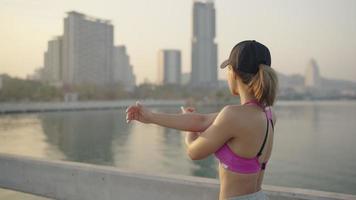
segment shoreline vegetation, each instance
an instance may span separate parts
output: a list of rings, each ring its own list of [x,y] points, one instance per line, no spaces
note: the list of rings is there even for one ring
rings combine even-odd
[[[150,83],[143,83],[128,91],[125,88],[120,82],[115,84],[99,86],[88,84],[66,87],[57,87],[39,81],[14,78],[7,75],[2,75],[0,87],[0,104],[5,103],[23,103],[46,102],[69,102],[106,101],[125,101],[135,99],[170,100],[185,100],[189,105],[202,104],[211,104],[238,103],[238,98],[232,96],[227,85],[215,88],[191,87],[188,85],[176,85],[172,84],[162,85],[158,85]],[[298,92],[291,90],[280,89],[277,98],[279,100],[305,101],[316,100],[356,100],[356,95],[341,94],[334,91],[327,94],[320,95],[317,91]],[[75,98],[65,98],[69,94],[74,94]]]
[[[50,112],[66,111],[91,110],[119,109],[124,109],[138,101],[147,106],[158,107],[176,107],[178,108],[183,105],[186,106],[200,107],[203,106],[215,106],[219,107],[230,104],[239,104],[239,100],[229,101],[219,101],[213,102],[195,101],[191,101],[183,99],[176,100],[156,99],[128,99],[126,100],[98,101],[86,101],[64,102],[12,102],[0,103],[0,114],[25,113]],[[336,103],[341,105],[345,104],[349,102],[356,103],[356,100],[287,100],[278,100],[275,105],[278,106],[290,106],[304,104],[312,105],[315,104],[323,104],[327,105]]]

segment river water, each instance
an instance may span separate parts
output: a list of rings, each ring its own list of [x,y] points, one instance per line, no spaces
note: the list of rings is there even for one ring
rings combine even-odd
[[[56,160],[64,160],[112,166],[120,168],[156,173],[178,174],[213,178],[217,178],[217,161],[212,155],[204,160],[194,161],[190,160],[186,154],[183,135],[180,131],[151,124],[143,124],[136,122],[126,123],[124,109],[114,109],[112,110],[95,110],[20,114],[0,115],[0,152],[30,156]],[[275,138],[272,156],[265,174],[264,184],[312,189],[334,192],[356,194],[356,101],[288,102],[277,102],[275,109],[278,119],[275,129]],[[173,113],[180,112],[179,106],[175,107],[151,108],[157,111]],[[202,113],[217,112],[221,107],[198,107],[197,111]]]

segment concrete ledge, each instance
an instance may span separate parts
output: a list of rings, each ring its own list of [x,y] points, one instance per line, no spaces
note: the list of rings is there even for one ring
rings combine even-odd
[[[205,178],[176,175],[151,174],[140,172],[118,169],[118,168],[71,162],[59,161],[52,161],[22,156],[18,156],[6,154],[0,154],[0,187],[4,188],[56,199],[80,200],[101,199],[103,200],[116,199],[124,200],[129,199],[164,200],[168,199],[173,200],[187,200],[191,199],[214,200],[218,199],[219,187],[218,180]],[[302,189],[281,187],[264,185],[263,188],[271,199],[328,199],[332,200],[341,199],[347,200],[356,199],[356,196],[343,194]]]

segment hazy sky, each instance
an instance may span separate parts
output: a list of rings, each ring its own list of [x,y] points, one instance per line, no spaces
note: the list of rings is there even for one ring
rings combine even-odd
[[[24,77],[43,64],[43,54],[46,49],[48,40],[63,33],[63,20],[67,11],[75,10],[92,16],[111,20],[115,28],[114,40],[116,45],[123,44],[127,46],[128,53],[139,83],[146,77],[151,81],[156,81],[157,69],[157,56],[159,49],[170,48],[182,50],[182,58],[183,72],[190,71],[192,16],[193,0],[56,0],[0,0],[0,73],[7,73],[14,76]],[[231,49],[237,42],[247,39],[254,39],[267,45],[270,49],[272,56],[272,67],[283,73],[288,74],[296,73],[303,74],[311,58],[315,58],[319,65],[322,76],[356,81],[356,0],[272,0],[266,1],[258,0],[215,0],[217,29],[218,57],[219,63],[227,57]],[[224,70],[219,70],[219,78],[225,78]]]

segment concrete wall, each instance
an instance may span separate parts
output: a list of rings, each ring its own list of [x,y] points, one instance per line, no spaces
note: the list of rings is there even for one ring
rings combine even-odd
[[[52,161],[34,158],[4,154],[0,154],[0,187],[38,195],[55,199],[78,200],[84,200],[98,199],[102,200],[117,199],[124,200],[128,199],[163,200],[188,200],[192,199],[207,200],[217,200],[219,189],[218,180],[205,178],[175,175],[151,174],[139,172],[124,170],[112,167],[99,166],[79,163],[59,161]],[[281,200],[290,199],[356,199],[356,196],[333,193],[293,188],[289,188],[263,185],[263,188],[271,199]]]

